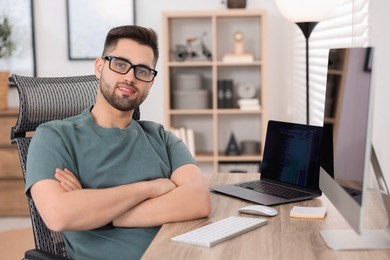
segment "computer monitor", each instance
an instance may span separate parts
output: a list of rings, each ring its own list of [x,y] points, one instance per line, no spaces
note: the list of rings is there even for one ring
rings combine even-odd
[[[343,78],[338,80],[338,84],[344,84],[343,93],[338,93],[339,100],[336,101],[339,106],[337,119],[329,123],[326,119],[328,115],[324,116],[324,134],[322,156],[320,171],[320,180],[319,184],[322,191],[347,221],[352,229],[321,230],[320,234],[329,247],[336,250],[371,249],[390,249],[390,226],[380,230],[363,229],[363,221],[365,213],[365,200],[367,196],[367,187],[370,172],[374,172],[384,201],[388,218],[390,218],[390,194],[379,165],[371,140],[373,89],[371,82],[372,67],[367,70],[367,53],[373,58],[373,48],[350,48],[348,49],[332,49],[329,53],[329,65],[328,72],[332,70],[334,65],[335,53],[343,54],[344,59],[337,59],[344,62]],[[360,191],[351,196],[344,186],[352,187]],[[325,104],[332,103],[327,99],[332,97],[327,89]],[[336,82],[328,77],[327,88],[332,86],[329,81]],[[329,109],[325,108],[325,113],[329,113]],[[369,171],[371,166],[374,171]]]

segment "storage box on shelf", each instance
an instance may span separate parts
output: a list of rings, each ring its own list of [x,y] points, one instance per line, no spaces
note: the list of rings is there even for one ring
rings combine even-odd
[[[164,59],[165,123],[167,128],[190,128],[194,131],[195,157],[201,167],[217,172],[224,168],[219,167],[221,163],[250,163],[258,165],[262,158],[262,148],[264,144],[267,120],[267,49],[266,40],[267,16],[265,12],[261,10],[236,9],[230,10],[191,12],[169,12],[163,14]],[[240,154],[224,154],[232,135],[234,136]],[[258,149],[252,149],[241,153],[241,149],[248,149],[248,143],[258,145]]]

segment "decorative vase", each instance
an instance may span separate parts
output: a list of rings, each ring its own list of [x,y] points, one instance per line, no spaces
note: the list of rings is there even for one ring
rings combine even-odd
[[[230,8],[245,8],[246,6],[246,0],[228,0],[227,3],[227,7]]]
[[[0,110],[6,110],[8,107],[8,97],[9,83],[8,85],[9,72],[7,71],[0,71]]]

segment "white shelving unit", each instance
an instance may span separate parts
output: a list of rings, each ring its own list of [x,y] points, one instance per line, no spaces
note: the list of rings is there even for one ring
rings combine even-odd
[[[265,138],[267,119],[267,46],[266,42],[267,32],[267,16],[265,11],[260,10],[232,9],[233,10],[193,12],[171,12],[163,14],[163,46],[164,64],[165,124],[167,128],[177,128],[184,127],[193,129],[195,134],[195,157],[201,167],[210,167],[215,172],[219,172],[221,163],[259,163],[262,159],[262,152]],[[233,99],[233,106],[228,108],[219,108],[218,103],[218,80],[232,80],[234,97],[237,97],[237,87],[247,83],[257,88],[255,98],[259,100],[260,108],[252,110],[243,110],[238,107],[236,98]],[[201,89],[206,90],[208,94],[208,101],[197,107],[198,98],[195,94],[189,98],[180,100],[181,107],[177,105],[178,89],[186,89],[194,82],[185,83],[175,87],[178,75],[189,75],[201,75]],[[223,62],[224,54],[234,53],[233,42],[233,35],[237,32],[241,32],[244,37],[244,52],[253,54],[254,60],[247,62]],[[258,152],[254,154],[225,155],[225,151],[233,132],[237,144],[240,149],[242,141],[253,141],[258,143]],[[212,55],[211,60],[201,54],[193,58],[180,59],[177,51],[175,52],[177,45],[186,45],[188,39],[195,39],[187,49],[199,54],[200,44],[199,38],[202,38],[205,45]]]

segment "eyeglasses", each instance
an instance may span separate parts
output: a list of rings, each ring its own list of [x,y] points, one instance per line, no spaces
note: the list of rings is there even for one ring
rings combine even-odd
[[[151,82],[157,74],[157,71],[148,67],[144,65],[135,65],[124,59],[118,57],[112,56],[105,56],[102,58],[109,61],[109,68],[113,71],[120,74],[124,75],[128,73],[133,67],[134,71],[134,75],[136,79],[146,82]]]

